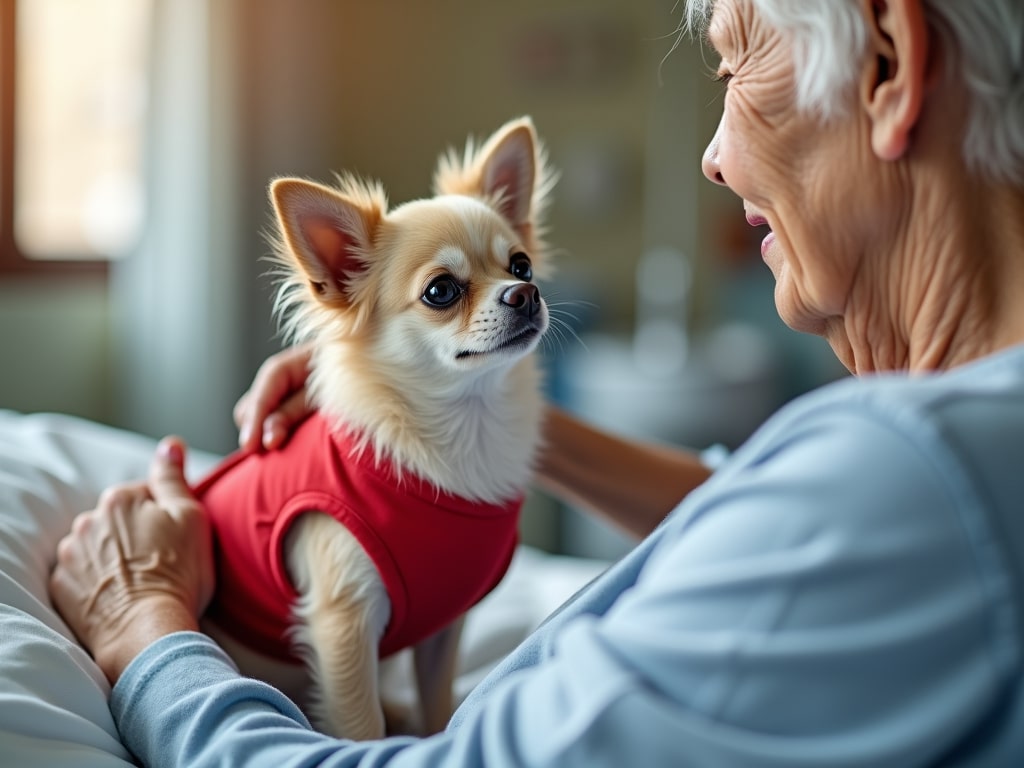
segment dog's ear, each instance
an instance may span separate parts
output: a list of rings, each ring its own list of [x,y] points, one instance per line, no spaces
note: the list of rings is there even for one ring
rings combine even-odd
[[[361,196],[344,195],[329,187],[302,179],[282,178],[274,181],[270,187],[270,195],[280,227],[284,256],[291,259],[304,275],[313,294],[322,302],[341,308],[348,307],[352,300],[351,281],[365,270],[368,251],[373,235],[384,214],[385,201],[369,193]]]
[[[505,125],[486,142],[480,151],[481,167],[480,184],[483,195],[496,200],[501,214],[518,230],[530,224],[537,168],[536,151],[536,138],[532,122],[527,117]]]
[[[557,176],[547,165],[546,154],[536,135],[532,120],[528,117],[522,117],[505,123],[478,150],[472,141],[468,142],[463,158],[452,149],[441,157],[434,178],[434,194],[457,194],[474,196],[490,201],[523,238],[524,244],[530,247],[536,243],[543,225],[542,221],[550,191]]]

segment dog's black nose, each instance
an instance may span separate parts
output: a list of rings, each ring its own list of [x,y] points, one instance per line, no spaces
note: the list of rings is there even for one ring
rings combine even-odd
[[[519,314],[530,319],[538,312],[540,305],[540,294],[537,287],[528,283],[519,283],[506,289],[501,296],[501,302],[515,310]]]

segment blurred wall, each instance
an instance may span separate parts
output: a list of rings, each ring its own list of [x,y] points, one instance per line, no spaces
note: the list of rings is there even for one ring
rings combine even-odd
[[[102,421],[109,421],[111,394],[108,289],[103,279],[84,278],[66,279],[17,277],[0,279],[0,407],[24,411],[60,411]]]

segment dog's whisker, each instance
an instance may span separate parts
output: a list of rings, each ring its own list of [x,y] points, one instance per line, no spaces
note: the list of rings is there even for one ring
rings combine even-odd
[[[578,298],[573,298],[555,301],[563,294],[556,292],[546,292],[545,297],[548,304],[556,306],[571,305],[576,305],[585,306],[591,308],[596,308],[599,306],[594,302]]]
[[[548,300],[547,305],[551,314],[556,314],[560,316],[567,317],[574,321],[579,322],[579,318],[573,310],[580,308],[595,308],[598,306],[592,302],[581,300],[574,300],[556,301]]]
[[[551,334],[550,336],[546,336],[542,344],[544,350],[557,357],[565,354],[566,347],[565,340],[559,329],[551,329],[557,332]]]
[[[585,343],[576,330],[571,325],[560,318],[552,316],[550,320],[549,331],[544,337],[543,343],[549,345],[553,343],[557,343],[559,352],[563,352],[568,347],[570,339],[575,341],[585,350],[587,349]]]
[[[549,311],[549,315],[552,319],[568,325],[575,325],[579,323],[579,318],[570,312],[554,309]]]

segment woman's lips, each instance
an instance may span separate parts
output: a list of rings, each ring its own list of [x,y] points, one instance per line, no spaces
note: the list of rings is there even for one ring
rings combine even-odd
[[[775,241],[775,236],[773,232],[769,231],[765,238],[761,242],[761,252],[762,258],[765,258],[768,250]],[[757,214],[747,213],[746,218],[747,222],[753,227],[763,226],[767,224],[766,218]]]

